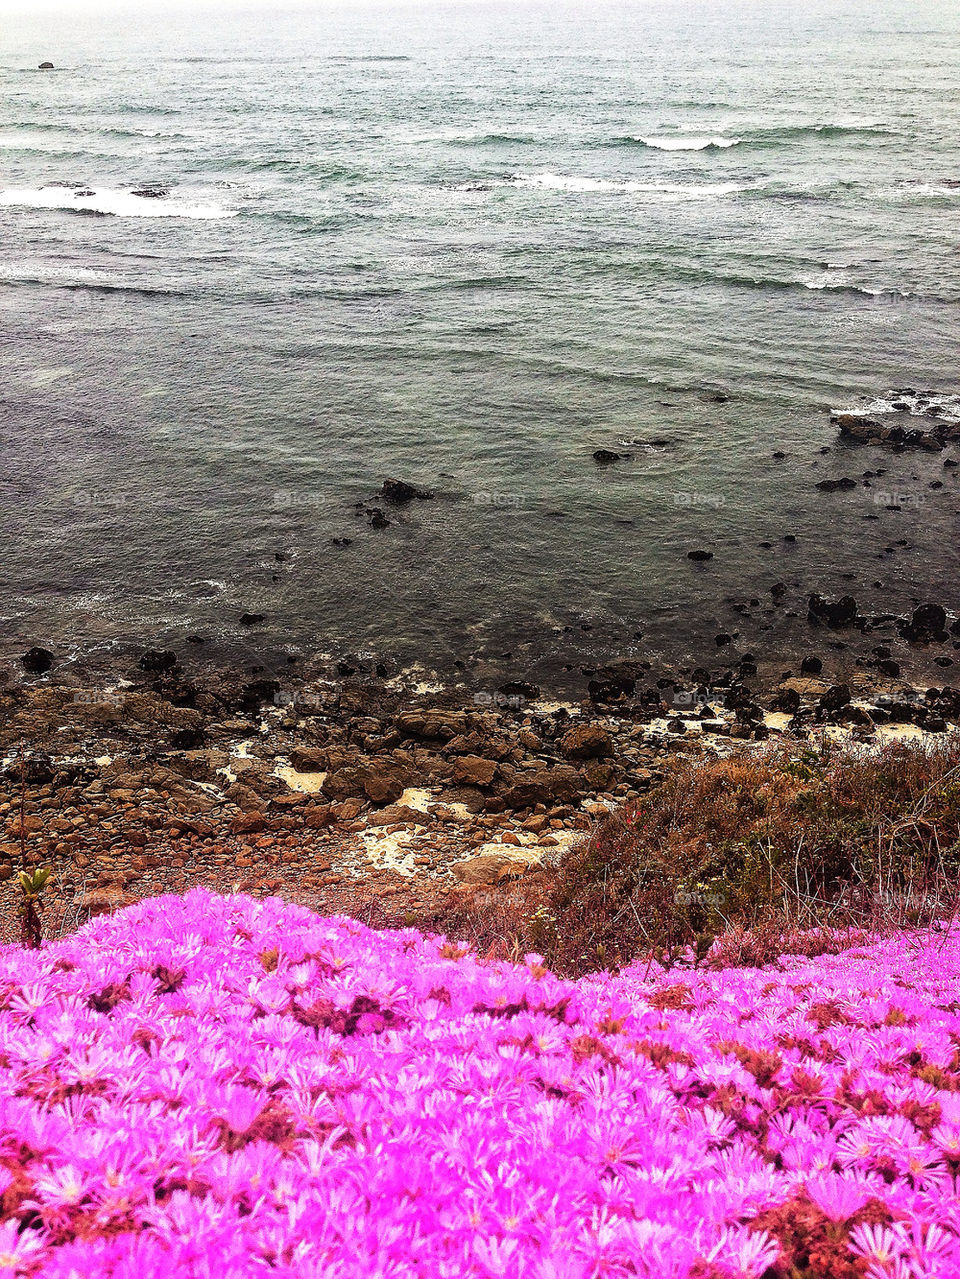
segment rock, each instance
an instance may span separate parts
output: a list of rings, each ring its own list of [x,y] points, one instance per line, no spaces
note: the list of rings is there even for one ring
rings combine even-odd
[[[839,428],[841,436],[859,442],[866,442],[870,440],[881,440],[885,427],[880,423],[861,414],[833,414],[830,421]]]
[[[499,694],[511,701],[523,702],[537,700],[540,696],[541,691],[539,686],[529,681],[518,680],[506,683],[500,686],[498,690]]]
[[[167,197],[169,193],[167,190],[159,188],[141,188],[132,191],[131,194],[140,198],[149,199],[162,199]]]
[[[608,732],[600,726],[591,724],[576,725],[564,735],[559,744],[561,753],[568,759],[580,760],[608,758],[614,754],[613,740]]]
[[[596,760],[591,760],[584,765],[583,772],[584,780],[591,791],[598,792],[605,792],[611,790],[616,784],[620,776],[619,771],[613,763]]]
[[[697,562],[705,562],[713,559],[713,553],[702,549],[696,549],[687,553],[687,558],[692,561]]]
[[[569,765],[559,765],[553,768],[532,769],[524,772],[502,796],[505,808],[520,810],[533,808],[538,804],[550,805],[555,801],[565,802],[579,794],[582,787],[581,779],[575,768]]]
[[[781,688],[775,693],[772,703],[772,709],[779,712],[794,714],[801,708],[801,697],[796,688]]]
[[[127,896],[119,885],[108,885],[83,895],[78,902],[80,911],[92,916],[110,914],[131,904],[134,899]]]
[[[857,615],[857,603],[853,596],[846,595],[835,601],[829,601],[815,592],[808,599],[808,620],[813,623],[824,624],[837,628],[849,625],[854,621]]]
[[[25,671],[30,674],[42,674],[47,672],[53,665],[55,658],[52,652],[44,648],[35,646],[30,649],[21,658],[21,663]]]
[[[247,627],[251,627],[259,624],[264,621],[264,615],[260,613],[244,612],[239,619],[240,625]]]
[[[377,812],[370,814],[367,819],[369,824],[375,826],[381,826],[397,824],[409,824],[426,825],[429,819],[427,814],[405,805],[392,804]]]
[[[371,767],[361,771],[363,792],[371,802],[379,805],[390,804],[399,799],[406,788],[405,776],[392,767]]]
[[[836,480],[824,480],[817,483],[816,487],[818,490],[830,492],[839,490],[848,491],[857,488],[856,481],[848,477],[844,477]]]
[[[455,784],[459,783],[481,787],[492,785],[498,767],[495,761],[472,755],[464,755],[457,758],[454,766],[452,779]]]
[[[849,686],[845,684],[838,684],[827,689],[820,698],[819,705],[822,710],[829,713],[837,711],[850,703],[851,695]]]
[[[811,674],[816,675],[821,673],[823,668],[823,664],[821,659],[815,656],[810,655],[803,658],[801,664],[801,674]]]
[[[492,886],[510,879],[522,876],[530,865],[525,859],[503,855],[488,853],[476,856],[451,865],[452,874],[463,884],[473,886]]]
[[[383,498],[396,504],[406,504],[414,500],[431,500],[434,496],[433,492],[415,486],[407,482],[394,479],[388,479],[383,482],[380,493]]]
[[[261,832],[266,829],[266,820],[262,811],[253,811],[237,814],[231,823],[231,831],[236,834],[252,834]]]
[[[947,638],[947,613],[941,605],[926,603],[919,606],[914,610],[908,623],[900,628],[900,634],[911,642],[926,643],[935,641],[944,642]]]
[[[50,70],[54,70],[55,68],[53,63],[49,61],[45,61],[40,64],[38,69],[45,71]]]
[[[32,753],[23,757],[18,755],[7,762],[2,769],[3,776],[12,779],[16,784],[23,780],[27,785],[34,786],[45,785],[54,780],[55,768],[49,756],[42,753]]]
[[[326,771],[328,766],[327,751],[318,748],[298,747],[290,751],[291,766],[299,773],[321,773]]]
[[[597,449],[592,455],[594,461],[599,465],[609,465],[621,460],[621,454],[607,449]]]

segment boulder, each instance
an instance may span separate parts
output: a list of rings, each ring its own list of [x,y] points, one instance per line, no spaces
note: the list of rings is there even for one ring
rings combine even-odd
[[[594,461],[599,465],[609,465],[620,460],[622,455],[616,452],[606,449],[601,449],[595,450],[592,456]]]
[[[49,61],[45,61],[40,64],[38,69],[43,71],[54,70],[55,68],[53,63]]]
[[[52,652],[42,647],[34,646],[21,657],[21,663],[25,671],[29,674],[42,674],[47,672],[53,665],[55,658]]]
[[[845,684],[839,684],[830,687],[824,692],[819,701],[819,707],[826,712],[835,712],[850,703],[851,695],[849,686]]]
[[[908,622],[901,628],[900,633],[911,642],[926,643],[934,641],[944,642],[947,638],[947,615],[945,609],[938,604],[924,603],[914,610]]]
[[[364,795],[373,803],[382,805],[392,803],[400,798],[406,788],[406,777],[397,769],[388,767],[372,767],[360,770]]]
[[[431,500],[434,496],[433,492],[423,489],[407,482],[395,479],[388,479],[383,482],[380,492],[380,496],[387,500],[397,504],[406,504],[414,500]]]
[[[471,886],[494,886],[505,881],[522,876],[528,868],[529,864],[525,859],[490,853],[485,853],[453,864],[451,868],[453,874],[460,883]]]
[[[492,784],[497,771],[497,765],[495,761],[487,759],[474,755],[464,755],[458,757],[454,763],[452,779],[455,784],[463,784],[481,787],[486,787]]]
[[[810,594],[808,605],[808,619],[811,623],[822,624],[837,628],[847,626],[853,623],[857,615],[857,603],[853,596],[846,595],[835,601],[830,601],[818,594]]]
[[[397,804],[392,804],[377,812],[370,814],[368,818],[368,824],[375,826],[381,826],[399,824],[409,824],[426,825],[429,821],[429,815],[405,805]]]
[[[713,559],[713,553],[709,551],[701,549],[696,549],[688,552],[686,557],[690,560],[696,562],[705,562]]]
[[[598,725],[584,724],[572,727],[560,741],[560,751],[567,759],[582,760],[606,758],[613,755],[614,751],[613,741],[609,733]]]

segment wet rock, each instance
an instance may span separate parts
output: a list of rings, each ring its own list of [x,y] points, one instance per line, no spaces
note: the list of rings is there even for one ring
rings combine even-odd
[[[160,188],[153,188],[149,187],[132,190],[131,194],[140,198],[147,199],[157,200],[166,198],[169,194],[168,190]]]
[[[844,491],[854,490],[857,486],[856,481],[849,477],[844,477],[834,480],[829,479],[818,482],[815,487],[819,490],[829,492],[841,490]]]
[[[55,68],[53,63],[49,61],[45,61],[40,64],[38,69],[43,71],[54,70]]]
[[[367,510],[368,520],[369,526],[376,529],[380,529],[390,527],[391,522],[386,516],[381,508],[376,507]]]
[[[29,674],[43,674],[50,670],[55,660],[54,654],[49,650],[35,645],[21,657],[21,663],[25,671]]]
[[[801,674],[816,675],[821,673],[823,668],[823,664],[821,659],[812,655],[808,655],[802,659],[801,666]]]
[[[848,705],[851,699],[851,692],[849,686],[845,684],[839,684],[830,687],[824,692],[819,701],[819,708],[828,713],[835,712]]]
[[[900,634],[909,641],[919,643],[944,642],[947,638],[947,615],[945,609],[938,604],[924,603],[914,610],[908,622],[900,628]]]
[[[808,620],[813,623],[826,625],[839,628],[852,624],[857,615],[857,603],[853,596],[846,595],[835,601],[830,601],[815,592],[808,599]]]
[[[506,683],[500,686],[498,690],[499,694],[508,699],[517,699],[521,701],[535,701],[540,697],[541,691],[540,687],[532,682],[519,680]]]
[[[772,709],[779,712],[794,714],[800,709],[802,699],[796,688],[782,688],[777,691],[772,702]]]
[[[140,669],[146,673],[153,674],[160,674],[173,670],[176,666],[178,660],[176,654],[170,651],[150,650],[140,656],[138,664]]]
[[[580,760],[608,758],[614,754],[613,741],[609,733],[599,725],[585,724],[573,727],[564,735],[560,742],[560,751],[567,759]]]
[[[407,482],[391,478],[384,481],[380,490],[380,496],[387,500],[396,504],[406,504],[415,500],[431,500],[434,496],[433,492],[416,486]]]
[[[239,619],[240,625],[247,627],[251,627],[259,624],[264,621],[264,615],[260,613],[244,612]]]
[[[714,559],[713,552],[701,549],[696,549],[688,552],[686,557],[690,560],[696,562],[705,562]]]
[[[609,465],[621,460],[621,454],[607,449],[597,449],[592,455],[594,461],[599,465],[604,466]]]

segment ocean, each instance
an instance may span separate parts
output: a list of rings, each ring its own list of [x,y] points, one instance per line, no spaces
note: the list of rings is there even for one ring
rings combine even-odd
[[[830,410],[889,409],[898,396],[910,421],[960,419],[960,6],[936,0],[857,3],[528,4],[506,3],[2,19],[0,38],[0,652],[42,643],[63,658],[120,647],[187,649],[192,634],[211,658],[277,652],[348,654],[445,677],[500,670],[560,687],[613,656],[686,663],[744,655],[784,662],[807,649],[806,595],[853,594],[866,614],[899,613],[926,599],[960,607],[955,447],[936,453],[839,444]],[[434,497],[396,506],[376,495],[388,477],[427,488]],[[854,487],[826,493],[816,483],[846,476]]]

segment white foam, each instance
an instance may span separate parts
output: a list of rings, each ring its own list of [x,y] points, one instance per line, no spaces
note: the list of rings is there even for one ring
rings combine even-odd
[[[666,151],[696,151],[714,148],[723,149],[734,147],[743,140],[739,138],[709,137],[696,136],[684,137],[668,136],[664,137],[650,136],[642,136],[633,139],[648,147]]]
[[[568,176],[545,172],[537,174],[516,173],[509,180],[509,185],[585,193],[601,192],[622,193],[642,193],[689,198],[701,198],[733,194],[743,189],[736,183],[700,184],[685,184],[629,181],[619,182],[584,177]]]
[[[837,269],[827,269],[820,273],[800,278],[799,282],[809,290],[828,290],[848,286],[850,282],[849,275],[844,271]]]
[[[0,191],[0,206],[88,212],[123,217],[158,217],[209,220],[235,217],[237,213],[214,204],[185,202],[164,197],[156,198],[138,196],[129,191],[83,187],[75,189],[57,186],[37,189],[27,188],[12,188]]]

